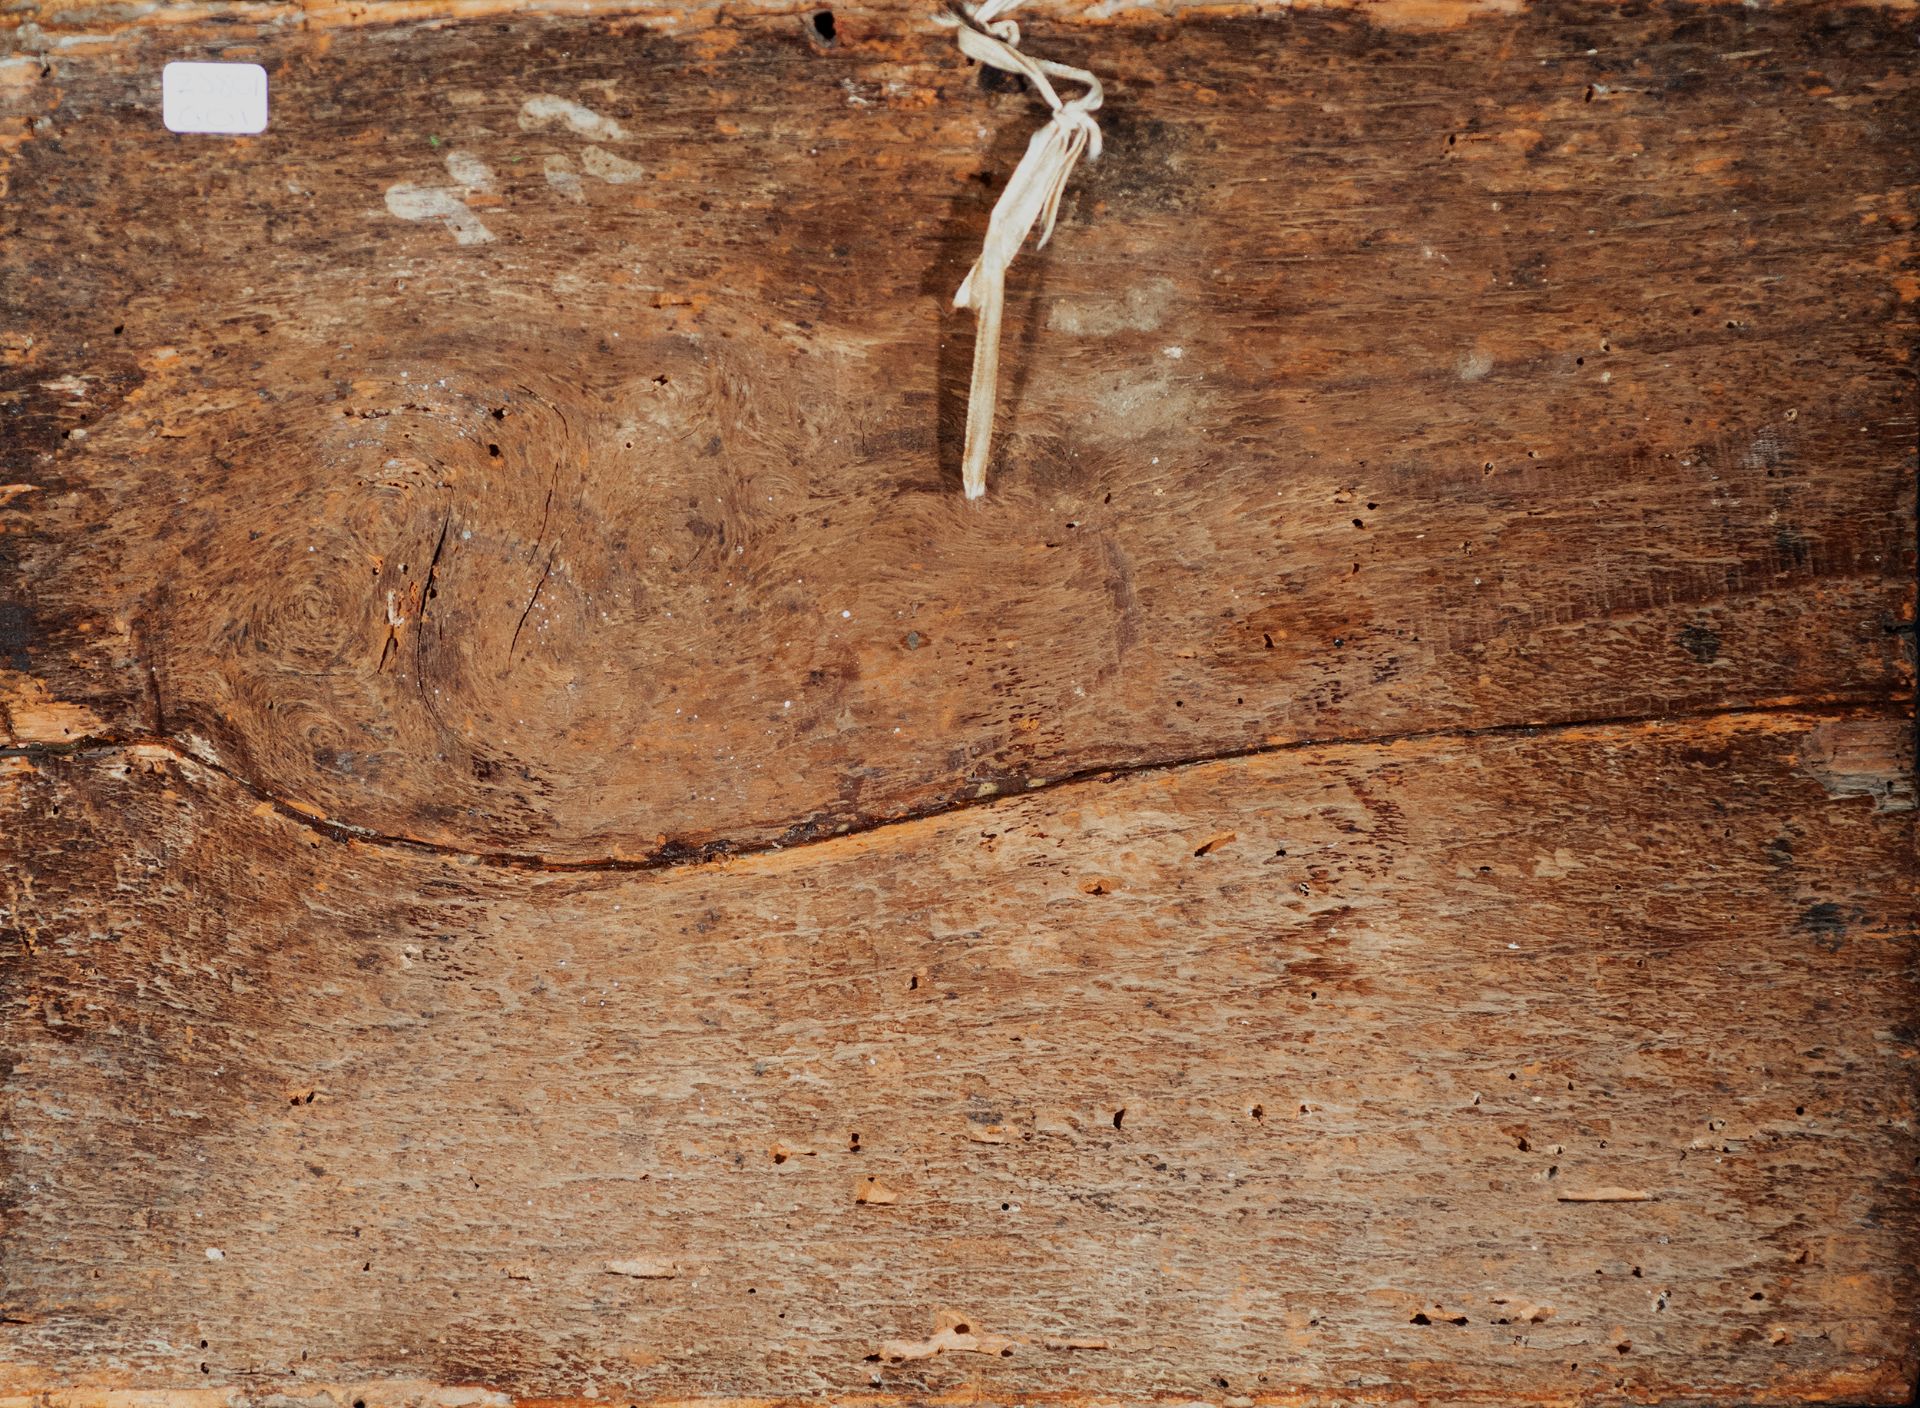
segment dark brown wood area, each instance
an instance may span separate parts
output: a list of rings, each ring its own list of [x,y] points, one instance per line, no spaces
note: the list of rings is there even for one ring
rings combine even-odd
[[[1011,83],[984,83],[919,8],[539,14],[475,5],[14,6],[0,31],[0,1408],[614,1408],[714,1400],[908,1404],[1905,1403],[1920,1364],[1914,787],[1916,23],[1906,7],[1397,3],[1351,10],[1024,11],[1027,48],[1102,74],[1107,154],[1076,175],[1054,242],[1014,264],[991,488],[967,504],[957,480],[973,324],[948,305],[1042,108]],[[273,120],[261,137],[174,136],[160,126],[160,66],[214,56],[267,65]]]

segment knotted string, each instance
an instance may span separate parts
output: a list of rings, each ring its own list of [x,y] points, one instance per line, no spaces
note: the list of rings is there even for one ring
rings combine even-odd
[[[987,0],[977,5],[956,0],[950,12],[935,17],[938,23],[954,28],[961,53],[982,63],[1026,78],[1052,109],[1052,118],[1033,137],[991,214],[982,252],[955,295],[954,307],[974,309],[977,324],[963,461],[963,485],[967,499],[983,496],[997,391],[1000,332],[1007,269],[1037,222],[1043,226],[1035,249],[1044,247],[1051,237],[1067,180],[1082,155],[1095,160],[1102,149],[1100,128],[1090,114],[1103,103],[1102,85],[1092,72],[1024,54],[1018,48],[1020,33],[1017,22],[1000,18],[1020,0]],[[1083,85],[1086,92],[1064,103],[1053,87],[1053,78]]]

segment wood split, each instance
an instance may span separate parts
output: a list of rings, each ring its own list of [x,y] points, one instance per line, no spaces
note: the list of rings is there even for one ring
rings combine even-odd
[[[676,1262],[666,1259],[647,1257],[631,1258],[606,1262],[605,1271],[610,1274],[642,1279],[673,1279],[679,1275],[680,1269]]]

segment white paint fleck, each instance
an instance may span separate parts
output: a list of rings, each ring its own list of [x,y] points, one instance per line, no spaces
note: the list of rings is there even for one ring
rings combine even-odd
[[[581,162],[587,173],[611,184],[628,184],[643,180],[644,169],[639,165],[597,146],[588,146],[582,154]]]
[[[73,400],[83,400],[88,394],[87,378],[72,374],[68,374],[57,378],[41,382],[42,388]]]
[[[446,168],[453,180],[468,192],[492,192],[494,188],[494,173],[487,163],[472,153],[462,150],[452,150],[447,153],[445,159]]]
[[[220,1248],[214,1247],[210,1247],[205,1249],[205,1255],[207,1260],[216,1262],[224,1260],[224,1253]]]
[[[580,104],[554,95],[542,94],[529,98],[523,103],[517,120],[522,131],[535,131],[559,123],[580,136],[606,141],[623,141],[629,139],[629,133],[615,120],[598,114]]]
[[[467,245],[490,243],[495,237],[472,211],[449,188],[423,187],[408,183],[398,183],[386,189],[385,204],[390,214],[408,221],[439,220],[452,232],[458,244]]]
[[[1489,374],[1495,364],[1491,354],[1483,349],[1476,347],[1463,354],[1456,363],[1456,370],[1460,380],[1470,382],[1480,380]]]

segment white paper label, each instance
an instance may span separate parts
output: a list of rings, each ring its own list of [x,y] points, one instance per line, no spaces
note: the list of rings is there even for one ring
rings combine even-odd
[[[267,73],[261,65],[246,63],[172,62],[163,69],[163,121],[168,130],[178,133],[249,134],[263,132],[268,124]]]

